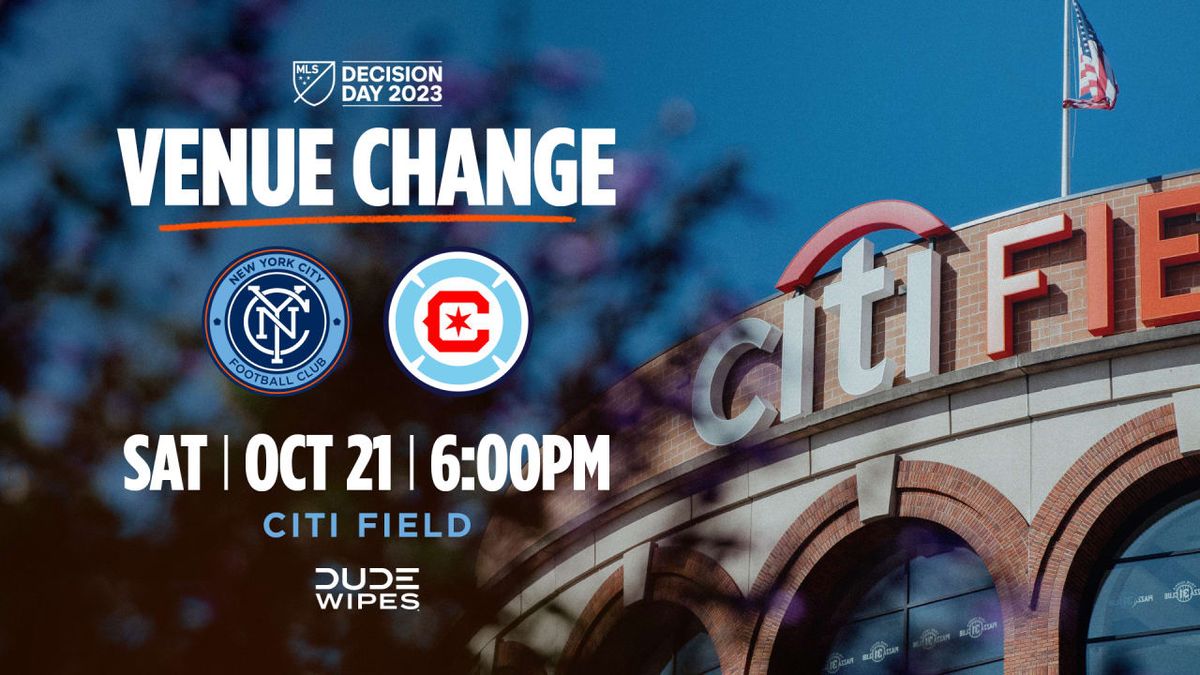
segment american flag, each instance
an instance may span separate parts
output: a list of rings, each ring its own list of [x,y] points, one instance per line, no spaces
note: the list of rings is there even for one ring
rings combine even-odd
[[[1118,94],[1118,86],[1104,50],[1093,28],[1077,0],[1072,0],[1077,31],[1076,39],[1079,73],[1079,99],[1068,99],[1063,102],[1063,107],[1089,109],[1112,109],[1115,105]]]

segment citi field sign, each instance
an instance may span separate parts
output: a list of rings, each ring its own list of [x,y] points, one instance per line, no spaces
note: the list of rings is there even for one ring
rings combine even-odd
[[[807,294],[822,267],[839,251],[852,244],[841,260],[840,278],[824,287],[823,311],[837,317],[836,354],[836,386],[853,398],[891,389],[900,373],[895,359],[885,357],[872,362],[874,304],[898,294],[895,273],[886,266],[876,267],[873,244],[862,237],[886,229],[907,230],[918,237],[917,243],[905,250],[903,375],[910,383],[940,374],[943,263],[938,244],[955,236],[951,229],[931,212],[910,202],[887,200],[858,206],[834,218],[801,247],[777,281],[776,288],[789,296],[784,302],[781,327],[761,318],[740,318],[719,333],[707,347],[693,380],[692,417],[699,438],[716,447],[736,443],[779,422],[790,422],[813,412],[816,301]],[[1200,261],[1200,234],[1167,237],[1163,226],[1167,219],[1200,212],[1200,185],[1141,195],[1137,198],[1136,251],[1133,279],[1121,278],[1121,284],[1137,284],[1137,323],[1148,328],[1200,319],[1200,291],[1168,292],[1167,276],[1170,269]],[[1014,273],[1013,255],[1069,239],[1074,231],[1071,218],[1064,212],[991,232],[985,237],[983,270],[986,355],[994,361],[1014,355],[1013,304],[1046,296],[1049,290],[1045,271],[1036,268]],[[1086,307],[1070,306],[1069,313],[1085,312],[1087,332],[1096,338],[1114,334],[1114,259],[1112,207],[1108,202],[1086,205],[1080,228],[1085,235]],[[779,407],[757,395],[736,414],[727,414],[724,403],[727,381],[736,361],[755,351],[779,355]],[[981,274],[955,274],[955,285],[977,280]]]

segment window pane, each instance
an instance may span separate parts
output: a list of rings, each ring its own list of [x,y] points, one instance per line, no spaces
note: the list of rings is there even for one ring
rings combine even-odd
[[[968,668],[961,670],[953,671],[953,675],[1003,675],[1004,669],[1003,661],[998,661],[987,664]]]
[[[914,608],[909,613],[909,673],[937,673],[1003,657],[1003,633],[998,595],[993,588],[967,595]]]
[[[904,563],[901,561],[889,570],[885,570],[881,579],[872,586],[862,597],[851,616],[854,619],[878,615],[903,608],[905,604],[906,579]]]
[[[1200,625],[1200,569],[1200,554],[1146,560],[1117,564],[1109,573],[1097,598],[1089,627],[1088,638],[1135,634],[1143,632]]]
[[[1188,632],[1089,644],[1087,650],[1087,673],[1095,675],[1111,675],[1141,673],[1153,673],[1157,675],[1192,674],[1197,672],[1197,657],[1200,653],[1200,632]]]
[[[675,657],[676,664],[675,675],[700,675],[715,668],[719,668],[719,660],[712,642],[707,633],[701,633],[694,636],[680,648]]]
[[[846,673],[851,675],[900,672],[903,668],[903,652],[901,648],[904,637],[904,616],[902,611],[885,616],[852,623],[842,628],[835,639],[824,667],[825,674]]]
[[[657,671],[660,675],[674,675],[674,660],[669,645],[665,643],[660,643],[643,650],[643,655],[632,657],[639,665],[636,672],[651,675]],[[660,668],[658,664],[664,664]]]
[[[1148,555],[1156,553],[1175,552],[1200,549],[1200,527],[1196,526],[1200,513],[1200,499],[1179,507],[1147,528],[1122,554],[1122,558]]]
[[[990,573],[977,555],[966,547],[957,547],[947,552],[931,556],[920,556],[913,558],[910,564],[910,603],[918,604],[975,590],[987,588],[993,585]]]

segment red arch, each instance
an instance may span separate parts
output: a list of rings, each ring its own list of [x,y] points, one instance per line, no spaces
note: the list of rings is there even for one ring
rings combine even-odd
[[[1087,624],[1089,580],[1106,555],[1107,547],[1127,536],[1137,510],[1157,497],[1200,483],[1200,457],[1180,452],[1173,404],[1168,404],[1149,411],[1117,427],[1085,452],[1055,485],[1033,521],[1028,533],[1030,582],[1026,603],[1033,613],[1028,632],[1014,653],[1023,663],[1058,663],[1058,673],[1071,674],[1083,672],[1081,636]]]
[[[741,675],[747,655],[748,644],[744,641],[742,628],[752,617],[739,587],[720,564],[703,553],[681,546],[653,546],[644,601],[663,601],[687,610],[700,621],[716,649],[723,673]],[[624,568],[618,568],[597,590],[579,617],[566,642],[555,672],[572,674],[594,652],[608,634],[625,615],[627,608],[623,598]]]
[[[1027,523],[1019,511],[995,487],[968,471],[942,463],[918,460],[900,461],[896,478],[897,517],[933,521],[960,536],[983,561],[992,576],[1004,613],[1005,654],[1014,652],[1028,616],[1022,605],[1027,560],[1024,538]],[[743,625],[742,639],[748,650],[747,675],[767,675],[771,659],[788,607],[820,563],[831,564],[827,556],[835,546],[857,533],[863,526],[858,514],[857,479],[853,475],[834,486],[809,506],[788,528],[772,550],[752,586],[750,601],[759,603],[756,619]],[[821,588],[815,592],[829,594],[829,589]]]
[[[786,293],[810,284],[824,264],[838,251],[851,242],[872,232],[887,229],[905,229],[925,239],[952,233],[950,228],[928,210],[910,202],[899,200],[882,200],[865,204],[848,210],[827,223],[801,247],[777,282],[777,289]]]

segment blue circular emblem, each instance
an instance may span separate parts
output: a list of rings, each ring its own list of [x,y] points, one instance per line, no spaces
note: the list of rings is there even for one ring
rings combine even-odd
[[[316,385],[335,367],[343,354],[348,337],[350,317],[344,291],[335,276],[317,259],[301,251],[284,248],[266,248],[247,253],[230,263],[214,280],[205,305],[205,338],[214,361],[225,375],[244,388],[261,394],[275,396],[294,394]]]
[[[391,294],[386,320],[386,328],[393,355],[404,370],[418,383],[436,391],[459,395],[477,392],[492,386],[512,370],[524,352],[529,335],[530,315],[525,291],[516,275],[500,261],[478,251],[452,250],[430,256],[412,266],[397,282]]]

